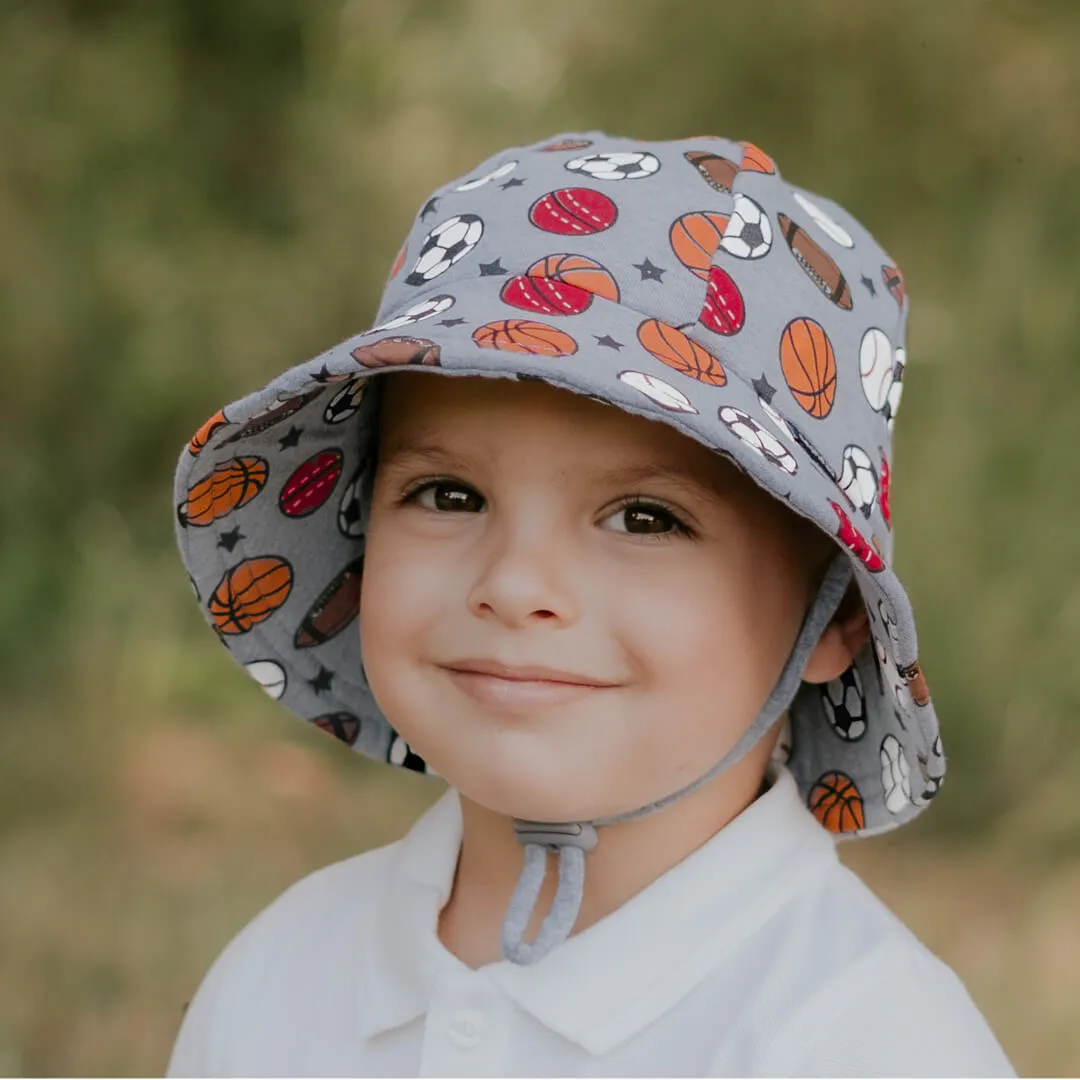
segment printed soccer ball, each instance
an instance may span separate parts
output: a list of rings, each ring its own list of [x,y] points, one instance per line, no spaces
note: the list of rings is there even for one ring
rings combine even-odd
[[[858,670],[852,665],[840,677],[825,684],[822,690],[822,702],[830,726],[842,740],[852,742],[861,739],[867,730],[866,709],[861,679]]]
[[[400,737],[397,733],[393,733],[391,743],[387,757],[388,763],[414,771],[431,775],[438,775],[428,768],[424,760],[412,750],[405,740]]]
[[[368,463],[364,462],[355,472],[344,489],[339,505],[337,520],[339,531],[345,536],[355,540],[364,536],[366,523],[363,518],[363,483]]]
[[[736,194],[734,198],[734,206],[719,245],[730,254],[738,258],[755,259],[762,257],[768,253],[772,244],[772,230],[770,222],[762,207],[746,195]]]
[[[590,155],[566,162],[565,168],[569,171],[583,174],[597,180],[615,181],[648,177],[656,173],[660,167],[660,162],[653,154],[645,152],[613,152]]]
[[[879,751],[883,792],[885,796],[885,804],[890,813],[897,814],[911,803],[910,765],[899,741],[896,736],[890,733],[884,737]]]
[[[720,409],[718,413],[720,419],[734,435],[755,452],[791,475],[795,473],[798,467],[795,459],[779,440],[743,411],[731,406],[725,406]]]
[[[462,214],[450,218],[435,226],[424,239],[417,259],[405,283],[411,285],[426,284],[446,271],[455,263],[470,253],[476,246],[484,231],[483,221],[479,216],[472,214]]]
[[[324,419],[326,423],[335,424],[343,422],[351,418],[358,410],[367,386],[367,377],[362,377],[353,380],[335,394],[324,411]]]
[[[426,299],[412,306],[400,315],[368,330],[364,334],[369,334],[398,328],[431,318],[451,308],[455,302],[454,297],[446,293]]]
[[[839,485],[857,510],[861,511],[864,517],[869,518],[878,498],[878,478],[870,457],[862,448],[856,445],[849,445],[843,450],[842,461],[842,470]]]

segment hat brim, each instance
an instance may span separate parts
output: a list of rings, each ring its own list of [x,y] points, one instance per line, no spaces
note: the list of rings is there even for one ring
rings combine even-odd
[[[804,433],[813,420],[783,416],[760,393],[754,379],[676,328],[601,296],[592,297],[586,314],[511,317],[498,295],[499,281],[456,286],[453,298],[434,289],[400,316],[346,340],[213,415],[181,455],[175,478],[178,546],[206,616],[232,654],[274,698],[371,758],[422,770],[425,765],[395,735],[364,680],[356,613],[364,549],[363,492],[371,479],[370,447],[374,412],[366,381],[401,369],[453,376],[537,379],[671,426],[731,460],[761,487],[813,522],[849,553],[869,615],[873,639],[837,687],[804,686],[792,709],[793,745],[789,764],[809,806],[826,826],[847,836],[882,831],[916,815],[936,791],[944,771],[937,722],[918,669],[913,622],[906,594],[873,539],[861,535],[858,515],[832,468]]]

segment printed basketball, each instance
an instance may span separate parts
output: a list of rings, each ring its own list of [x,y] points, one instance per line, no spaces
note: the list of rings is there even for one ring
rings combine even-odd
[[[590,188],[565,188],[550,192],[540,197],[530,208],[529,219],[532,224],[543,231],[560,235],[588,235],[604,231],[614,225],[618,214],[616,203],[607,196]]]
[[[321,451],[300,465],[287,480],[279,496],[279,508],[286,517],[295,518],[305,517],[317,510],[330,496],[341,474],[344,460],[342,451],[334,448]]]
[[[640,324],[637,333],[640,343],[653,357],[675,370],[708,385],[719,387],[726,385],[727,379],[725,370],[717,358],[677,328],[657,319],[648,319]]]
[[[574,338],[557,328],[541,322],[521,319],[511,319],[491,322],[478,327],[472,335],[473,342],[480,347],[515,353],[552,356],[567,356],[576,353],[578,346]]]
[[[809,793],[808,802],[809,809],[826,828],[835,833],[853,832],[863,828],[865,823],[863,799],[852,779],[842,772],[834,771],[823,774]]]
[[[227,635],[242,634],[271,616],[287,599],[293,586],[293,570],[285,559],[273,555],[247,559],[226,572],[212,594],[208,604],[208,608],[213,624],[220,633]]]
[[[791,321],[782,334],[780,344],[780,362],[785,379],[796,401],[811,417],[822,418],[827,416],[832,409],[836,394],[837,372],[834,350],[828,337],[820,324],[810,318],[800,317]]]
[[[709,152],[699,151],[689,151],[684,154],[685,159],[694,166],[702,177],[713,189],[725,194],[730,194],[738,168],[731,160]]]
[[[264,488],[269,472],[267,460],[257,456],[233,458],[216,466],[211,474],[189,488],[185,502],[178,509],[178,518],[182,526],[205,527],[221,517],[249,503]]]
[[[316,599],[304,617],[294,637],[294,644],[297,649],[309,648],[325,643],[342,631],[357,616],[363,566],[363,556],[358,556],[337,575]]]
[[[570,285],[617,303],[620,295],[617,283],[611,273],[599,263],[587,257],[575,254],[553,254],[535,262],[527,269],[526,274],[538,278],[545,278]]]
[[[853,305],[852,295],[848,284],[835,260],[809,236],[805,230],[785,214],[779,212],[777,216],[782,233],[793,256],[810,279],[825,296],[843,310],[851,310]]]
[[[739,166],[741,170],[759,172],[765,174],[775,173],[776,169],[774,161],[768,154],[752,143],[741,140],[740,144],[744,150],[743,159]]]
[[[338,739],[349,746],[353,746],[357,740],[361,727],[361,721],[354,715],[347,712],[337,712],[325,714],[314,718],[310,721],[314,726]]]
[[[219,410],[199,427],[191,439],[188,446],[189,453],[193,456],[198,455],[217,431],[228,424],[223,410]]]
[[[710,266],[728,223],[728,215],[709,211],[700,211],[682,215],[670,226],[669,239],[673,252],[680,262],[703,280],[707,279]]]
[[[417,337],[403,336],[396,336],[383,339],[371,345],[361,346],[352,350],[351,356],[358,363],[366,367],[407,366],[440,366],[440,347],[430,340]]]

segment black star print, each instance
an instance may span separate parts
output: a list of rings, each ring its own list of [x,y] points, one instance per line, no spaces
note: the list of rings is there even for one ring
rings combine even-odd
[[[295,447],[298,445],[303,429],[295,426],[291,426],[289,432],[278,440],[280,449],[282,450]]]
[[[501,189],[505,190],[514,187],[524,185],[524,179],[514,177],[499,185]]]
[[[446,327],[452,327],[463,324],[466,320],[463,318],[449,318],[440,321],[438,325]]]
[[[505,275],[509,272],[502,267],[500,258],[496,258],[493,262],[487,263],[479,263],[480,271],[480,276],[498,276]]]
[[[231,530],[221,533],[217,542],[217,546],[225,549],[231,553],[239,541],[247,538],[240,531],[238,526]]]
[[[320,664],[319,672],[313,679],[307,680],[309,684],[316,693],[322,693],[330,690],[334,672],[330,671],[324,666]]]
[[[428,200],[420,213],[420,217],[421,221],[425,220],[429,213],[433,213],[435,212],[438,199],[434,197]]]
[[[876,296],[876,291],[874,283],[872,279],[865,275],[861,275],[861,283],[866,287],[872,296]]]
[[[772,399],[776,392],[776,390],[769,382],[764,374],[759,378],[751,380],[753,388],[758,397],[767,404],[771,404]]]
[[[640,280],[651,280],[662,281],[662,275],[666,273],[666,269],[656,266],[646,257],[643,262],[639,264],[633,264],[635,268],[639,270],[641,276]]]
[[[619,342],[608,335],[598,336],[600,335],[593,335],[600,346],[613,349],[617,351],[623,347],[623,343]]]
[[[330,372],[326,364],[324,362],[319,371],[312,376],[314,382],[321,384],[326,384],[336,380],[337,376]]]

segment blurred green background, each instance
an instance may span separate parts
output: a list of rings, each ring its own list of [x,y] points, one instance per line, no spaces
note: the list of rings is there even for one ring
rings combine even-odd
[[[714,133],[757,142],[793,182],[836,198],[872,229],[904,270],[912,300],[908,377],[896,442],[897,561],[919,618],[923,659],[943,723],[951,775],[932,811],[900,833],[843,847],[844,857],[966,982],[1021,1073],[1080,1072],[1080,663],[1080,582],[1072,566],[1078,532],[1078,285],[1080,270],[1080,2],[599,0],[408,2],[404,0],[40,0],[0,4],[0,704],[0,1074],[161,1074],[185,1002],[224,943],[288,884],[313,868],[396,837],[439,792],[435,782],[366,764],[294,720],[240,673],[203,623],[172,545],[171,471],[184,440],[212,410],[370,323],[380,285],[425,193],[502,147],[578,127],[655,139]]]

